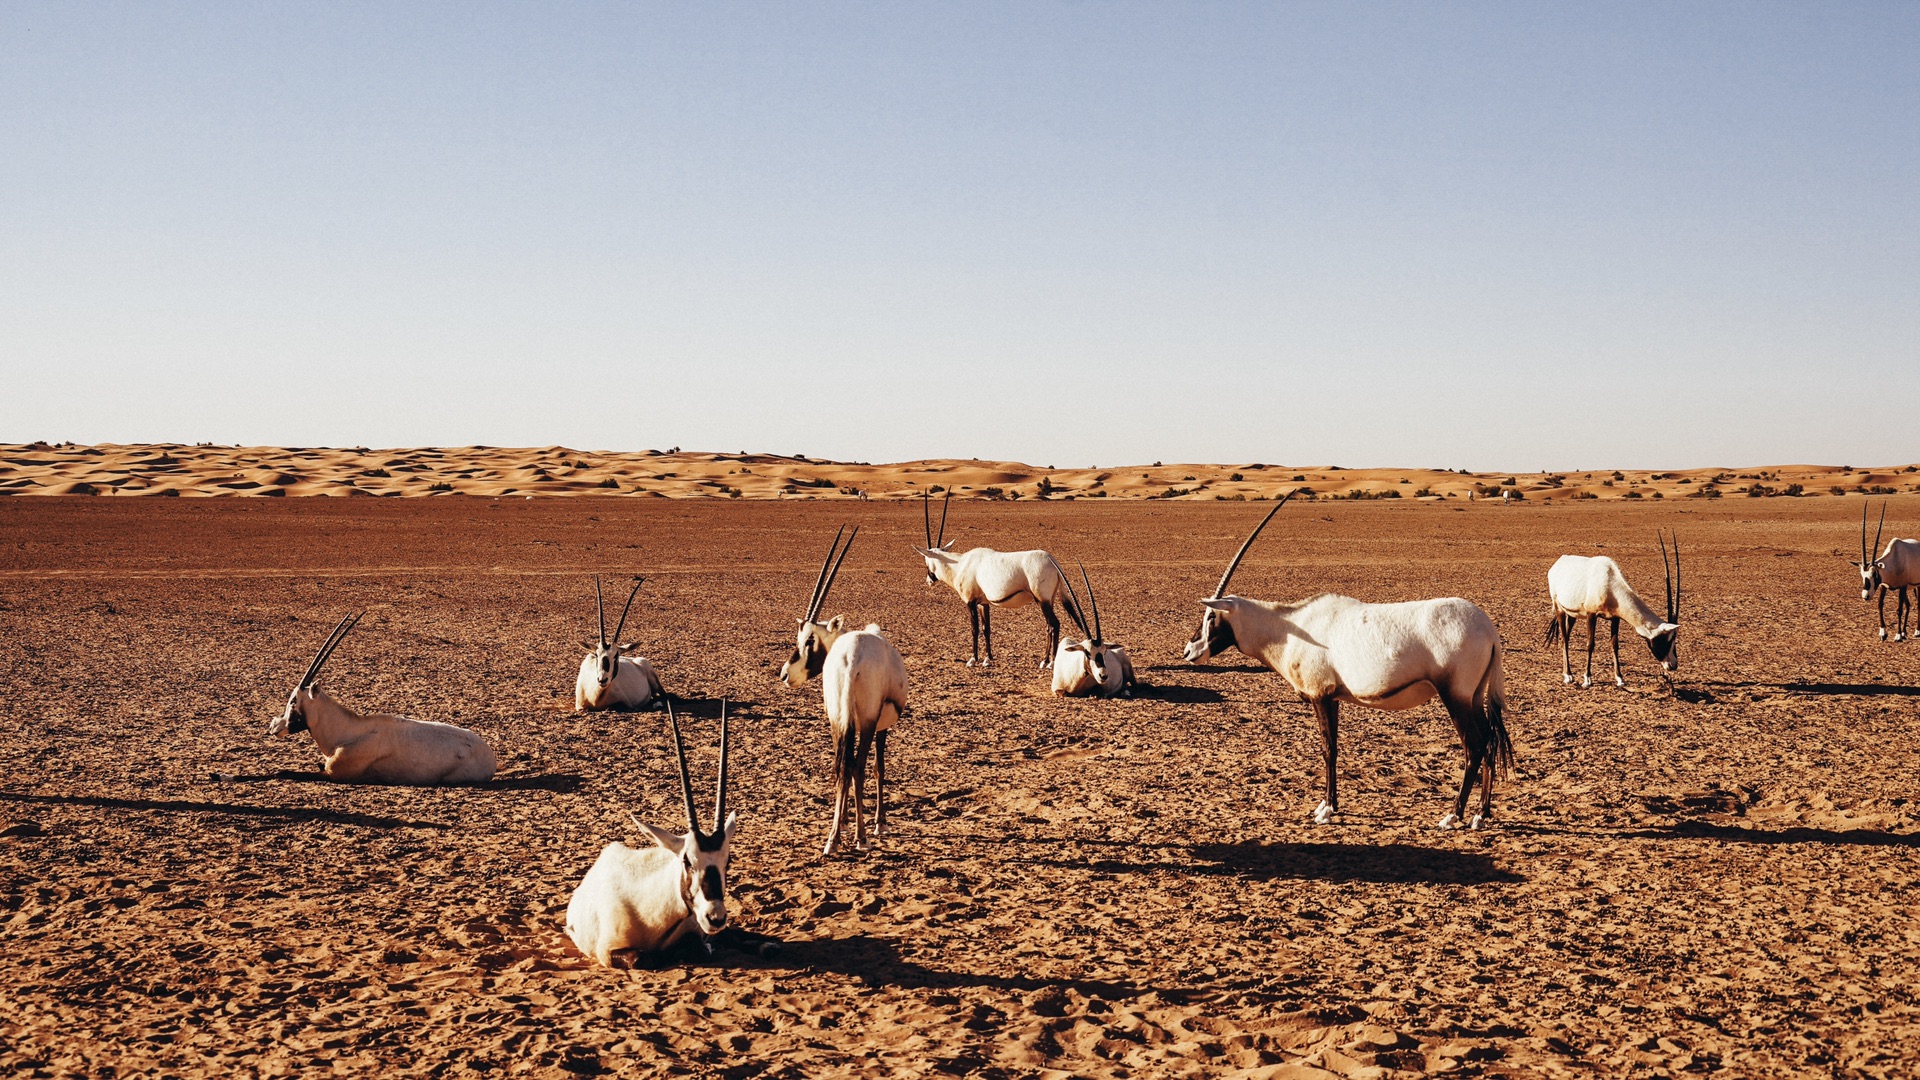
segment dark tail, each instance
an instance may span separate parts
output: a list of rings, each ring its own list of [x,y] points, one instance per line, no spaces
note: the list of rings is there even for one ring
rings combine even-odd
[[[1545,640],[1548,645],[1556,643],[1563,631],[1563,617],[1557,608],[1551,617],[1545,633]]]
[[[1488,763],[1496,775],[1502,772],[1510,772],[1514,766],[1514,750],[1504,717],[1506,702],[1504,687],[1503,646],[1496,644],[1490,663],[1482,682],[1482,703],[1488,739]]]

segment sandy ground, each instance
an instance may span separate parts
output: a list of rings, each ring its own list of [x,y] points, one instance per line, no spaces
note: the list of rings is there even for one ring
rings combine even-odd
[[[331,449],[164,444],[83,446],[41,443],[0,445],[0,495],[113,495],[219,497],[484,495],[489,496],[616,495],[681,498],[820,499],[847,498],[911,498],[950,491],[963,498],[1029,499],[1144,498],[1184,501],[1260,500],[1298,491],[1302,498],[1462,500],[1502,493],[1536,501],[1847,495],[1920,492],[1920,464],[1866,467],[1797,465],[1744,468],[1500,474],[1430,469],[1359,469],[1268,464],[1146,464],[1097,469],[1059,469],[1022,463],[945,459],[876,465],[767,454],[658,451],[615,453],[565,448],[459,448]]]
[[[897,503],[566,499],[4,499],[0,510],[0,1071],[12,1075],[536,1074],[1157,1076],[1638,1075],[1909,1076],[1920,1053],[1918,646],[1877,642],[1851,566],[1860,497],[1756,500],[1294,503],[1278,517],[1235,581],[1238,592],[1283,600],[1331,589],[1378,601],[1455,594],[1483,605],[1504,630],[1519,772],[1499,789],[1497,828],[1437,833],[1459,766],[1441,710],[1345,713],[1341,825],[1309,826],[1320,780],[1313,727],[1282,681],[1239,658],[1193,668],[1175,660],[1205,594],[1261,508],[1231,503],[955,502],[959,545],[1044,546],[1089,564],[1111,634],[1133,649],[1152,690],[1134,701],[1055,700],[1036,667],[1044,631],[1031,609],[997,619],[1000,667],[967,669],[964,609],[922,580],[918,512]],[[639,842],[627,812],[674,826],[678,793],[661,716],[572,714],[570,681],[592,622],[592,573],[649,575],[629,631],[687,707],[698,785],[711,784],[718,699],[736,702],[734,905],[740,922],[788,942],[772,960],[724,954],[629,972],[591,967],[560,930],[566,899],[605,841]],[[864,525],[827,610],[882,622],[908,659],[914,708],[894,737],[892,833],[871,855],[823,860],[827,744],[817,687],[791,692],[773,680],[828,539],[841,521]],[[265,726],[334,619],[359,606],[371,612],[334,658],[325,685],[349,704],[469,725],[501,751],[501,778],[479,789],[418,790],[330,785],[307,738],[268,739]],[[1637,641],[1624,650],[1631,690],[1564,688],[1543,631],[1545,567],[1561,552],[1609,552],[1657,598],[1659,526],[1678,529],[1688,582],[1679,679],[1668,689]],[[1897,496],[1888,523],[1912,533],[1920,498]]]

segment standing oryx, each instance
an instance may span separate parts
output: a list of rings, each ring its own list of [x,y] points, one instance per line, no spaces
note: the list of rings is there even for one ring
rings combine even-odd
[[[857,526],[841,548],[839,532],[820,572],[805,616],[801,618],[794,655],[780,668],[780,678],[790,687],[800,687],[817,675],[822,678],[824,704],[832,733],[835,808],[823,855],[831,855],[839,843],[842,827],[851,810],[856,850],[867,847],[863,811],[865,771],[870,749],[875,755],[876,788],[873,835],[879,836],[884,828],[885,763],[888,734],[907,705],[907,675],[903,659],[874,623],[858,631],[844,631],[844,615],[821,623],[819,613],[858,530]]]
[[[589,651],[580,664],[575,691],[575,710],[638,709],[665,698],[662,687],[652,665],[644,658],[630,657],[624,654],[637,646],[633,643],[618,643],[627,614],[644,578],[636,577],[611,639],[607,635],[604,622],[604,608],[599,575],[594,575],[594,583],[599,639],[584,643]]]
[[[1505,699],[1500,638],[1487,613],[1464,599],[1452,598],[1375,605],[1343,596],[1322,594],[1296,604],[1271,603],[1224,594],[1236,568],[1267,522],[1287,502],[1284,498],[1254,530],[1228,567],[1212,597],[1200,600],[1205,609],[1197,632],[1184,651],[1185,660],[1196,663],[1233,646],[1280,674],[1304,699],[1317,719],[1324,748],[1325,796],[1313,815],[1315,823],[1329,823],[1337,812],[1338,707],[1342,701],[1393,711],[1409,709],[1438,695],[1455,725],[1468,758],[1455,807],[1438,822],[1441,828],[1459,827],[1476,777],[1482,784],[1480,810],[1464,824],[1475,829],[1491,816],[1492,785],[1500,767],[1512,768],[1512,747],[1504,721]]]
[[[979,547],[957,555],[950,550],[954,542],[943,540],[950,490],[943,502],[943,514],[937,539],[930,518],[930,493],[923,496],[923,515],[927,547],[914,549],[925,558],[928,585],[944,581],[966,602],[970,619],[973,655],[967,666],[981,664],[980,639],[984,627],[986,642],[985,666],[992,663],[991,613],[992,607],[1018,607],[1037,600],[1048,628],[1047,651],[1039,665],[1045,669],[1051,662],[1060,639],[1061,624],[1054,612],[1054,603],[1065,603],[1076,623],[1083,619],[1074,609],[1065,580],[1052,556],[1044,550],[1005,552]]]
[[[1580,686],[1590,687],[1597,621],[1602,615],[1610,619],[1615,687],[1627,687],[1620,673],[1618,631],[1623,618],[1645,639],[1651,653],[1667,673],[1678,669],[1677,640],[1680,592],[1680,555],[1676,536],[1673,541],[1673,561],[1668,565],[1665,537],[1659,537],[1666,574],[1667,615],[1663,621],[1628,585],[1616,562],[1608,556],[1589,557],[1564,554],[1549,570],[1548,583],[1553,611],[1545,636],[1549,646],[1558,638],[1563,648],[1563,682],[1571,684],[1570,641],[1576,618],[1585,617],[1589,634],[1586,668]]]
[[[1083,640],[1061,639],[1054,657],[1052,691],[1055,695],[1111,697],[1129,695],[1137,682],[1130,659],[1124,647],[1104,640],[1097,601],[1083,563],[1079,567],[1085,588],[1087,608],[1082,608],[1068,581],[1069,597],[1075,601],[1068,608],[1070,616],[1090,608],[1092,617],[1091,629],[1083,618],[1074,618]]]
[[[478,783],[492,779],[497,766],[496,755],[482,736],[452,725],[383,714],[359,715],[336,702],[314,685],[320,671],[347,633],[356,625],[364,612],[348,614],[333,630],[293,690],[282,713],[270,723],[269,734],[287,735],[309,730],[323,758],[323,770],[328,777],[341,781],[415,785]]]
[[[1878,546],[1884,524],[1885,508],[1884,502],[1872,547],[1867,544],[1865,530],[1867,509],[1864,505],[1861,529],[1861,561],[1856,564],[1862,576],[1862,600],[1879,599],[1879,639],[1888,639],[1884,610],[1885,595],[1890,591],[1896,592],[1896,626],[1891,640],[1898,642],[1907,639],[1909,614],[1912,610],[1908,589],[1920,592],[1920,541],[1898,538],[1890,539],[1878,560],[1872,560],[1871,549]]]
[[[611,965],[615,951],[637,955],[660,955],[692,933],[711,954],[714,937],[726,930],[729,845],[737,816],[727,811],[728,723],[724,701],[720,713],[720,745],[714,832],[702,832],[695,807],[684,744],[671,703],[666,708],[675,745],[688,831],[683,835],[652,826],[634,815],[633,822],[654,838],[655,846],[636,849],[617,841],[608,843],[570,898],[564,927],[576,947],[602,965]],[[757,935],[735,932],[763,955],[778,948],[778,942]]]

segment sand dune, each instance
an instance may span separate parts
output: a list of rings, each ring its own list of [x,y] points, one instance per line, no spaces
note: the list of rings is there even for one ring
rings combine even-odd
[[[761,499],[904,498],[949,491],[962,498],[1043,499],[1117,498],[1204,501],[1274,499],[1292,490],[1312,498],[1465,500],[1508,492],[1529,500],[1608,500],[1826,495],[1920,491],[1920,465],[1854,467],[1816,465],[1553,473],[1471,473],[1426,469],[1354,469],[1266,464],[1153,464],[1094,469],[1054,469],[1011,462],[941,459],[875,465],[761,454],[578,451],[563,447],[366,449],[31,443],[0,445],[0,495],[283,496],[550,496],[575,495]]]

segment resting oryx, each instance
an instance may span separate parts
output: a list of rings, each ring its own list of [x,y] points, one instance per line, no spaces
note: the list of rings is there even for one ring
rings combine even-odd
[[[1069,607],[1070,616],[1090,608],[1092,619],[1091,629],[1082,617],[1074,619],[1083,636],[1080,641],[1062,638],[1054,656],[1052,690],[1055,695],[1076,696],[1096,695],[1106,697],[1129,695],[1137,682],[1130,659],[1124,647],[1104,640],[1097,601],[1083,563],[1079,567],[1086,592],[1086,608],[1082,608],[1068,580],[1069,593],[1074,602]]]
[[[634,643],[618,643],[628,611],[644,579],[636,577],[612,638],[608,637],[604,623],[604,608],[599,575],[594,575],[594,582],[599,639],[584,643],[589,651],[580,664],[575,691],[575,710],[637,709],[664,698],[663,688],[651,664],[644,658],[626,656],[626,652],[636,647]]]
[[[857,851],[867,848],[863,811],[864,779],[869,751],[874,752],[876,783],[873,835],[883,832],[886,747],[889,733],[907,704],[907,676],[903,659],[874,623],[858,631],[844,631],[844,615],[822,623],[818,615],[857,532],[857,526],[841,549],[839,532],[820,572],[805,616],[800,619],[795,651],[780,670],[780,678],[791,687],[800,687],[815,676],[822,677],[823,698],[832,736],[835,801],[832,821],[823,856],[834,853],[850,809]]]
[[[271,721],[268,734],[288,735],[309,730],[322,755],[324,772],[329,777],[340,781],[416,785],[479,783],[493,778],[497,765],[496,754],[480,735],[452,725],[383,714],[359,715],[333,700],[315,685],[319,672],[342,640],[361,618],[364,612],[348,614],[335,627],[295,687],[282,714]]]
[[[684,835],[657,828],[632,815],[633,822],[652,837],[656,845],[635,849],[617,841],[608,843],[569,900],[565,929],[576,947],[602,965],[611,965],[614,952],[629,952],[636,956],[663,953],[693,933],[708,952],[727,925],[726,897],[729,844],[737,816],[727,811],[728,726],[725,701],[720,713],[720,746],[714,832],[701,831],[692,793],[684,744],[670,701],[666,708],[676,751],[688,830]],[[764,955],[778,948],[777,940],[734,930],[747,946]]]
[[[1504,720],[1505,701],[1501,646],[1496,628],[1484,611],[1464,599],[1452,598],[1375,605],[1325,593],[1295,604],[1272,603],[1225,594],[1233,573],[1261,530],[1285,502],[1284,498],[1255,529],[1228,567],[1212,597],[1200,601],[1205,609],[1197,632],[1184,651],[1185,660],[1196,663],[1233,646],[1280,674],[1303,698],[1315,715],[1323,742],[1326,794],[1312,816],[1316,823],[1329,823],[1337,812],[1338,707],[1342,701],[1393,711],[1409,709],[1438,695],[1454,723],[1468,758],[1454,809],[1439,821],[1440,828],[1459,827],[1475,778],[1482,783],[1480,809],[1465,825],[1476,829],[1491,816],[1492,785],[1500,767],[1512,768],[1512,747]]]
[[[973,654],[968,666],[982,663],[980,647],[983,627],[986,641],[985,665],[992,664],[991,613],[993,607],[1016,607],[1037,601],[1048,628],[1047,651],[1039,665],[1044,668],[1050,664],[1060,639],[1061,625],[1054,611],[1054,603],[1065,603],[1076,623],[1083,620],[1070,599],[1066,583],[1051,555],[1043,550],[1004,552],[979,547],[957,555],[950,550],[954,542],[943,540],[950,490],[944,501],[939,533],[936,539],[930,517],[930,493],[923,496],[923,514],[927,548],[914,547],[925,559],[928,585],[944,581],[966,602],[970,620]]]
[[[1616,688],[1626,688],[1620,669],[1618,629],[1623,618],[1646,642],[1651,653],[1668,673],[1678,669],[1677,640],[1680,591],[1679,548],[1675,536],[1672,562],[1669,566],[1664,536],[1659,538],[1666,574],[1667,615],[1663,621],[1629,586],[1615,561],[1606,556],[1563,555],[1549,570],[1548,583],[1553,611],[1545,636],[1549,646],[1558,638],[1563,651],[1563,683],[1572,683],[1570,644],[1576,618],[1585,617],[1589,634],[1586,667],[1580,686],[1589,687],[1598,618],[1609,618]]]
[[[1878,546],[1884,524],[1885,508],[1884,504],[1872,547],[1867,545],[1865,530],[1867,508],[1863,505],[1861,529],[1861,560],[1856,565],[1861,572],[1863,601],[1879,597],[1879,639],[1888,639],[1884,608],[1886,595],[1890,590],[1897,593],[1895,630],[1891,639],[1898,643],[1908,637],[1908,621],[1912,605],[1909,599],[1909,588],[1920,593],[1920,541],[1898,538],[1891,538],[1878,560],[1872,560],[1871,549]]]

